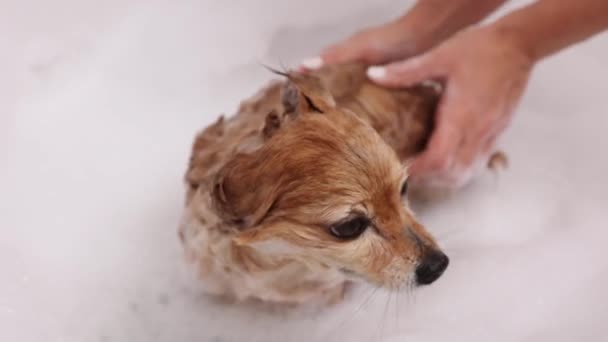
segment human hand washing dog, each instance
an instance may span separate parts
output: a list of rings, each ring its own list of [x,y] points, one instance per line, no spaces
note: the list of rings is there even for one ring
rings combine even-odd
[[[457,188],[466,184],[481,171],[489,156],[495,152],[496,140],[508,126],[518,103],[526,87],[531,71],[536,64],[548,56],[604,30],[608,25],[608,3],[591,0],[576,1],[560,0],[541,0],[517,10],[492,23],[478,27],[470,27],[486,17],[506,1],[502,0],[477,1],[467,0],[444,1],[438,0],[421,0],[405,15],[385,25],[364,30],[324,50],[320,56],[304,60],[301,67],[314,70],[322,65],[357,61],[372,65],[368,70],[369,78],[385,87],[403,87],[430,80],[439,81],[445,89],[435,117],[436,125],[427,147],[415,160],[410,170],[412,181],[443,187]]]

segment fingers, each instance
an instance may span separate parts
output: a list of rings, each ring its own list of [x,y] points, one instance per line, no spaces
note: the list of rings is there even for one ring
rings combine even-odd
[[[300,64],[299,68],[301,71],[310,70],[316,70],[320,68],[325,64],[323,58],[319,56],[308,58],[307,58],[303,60]]]
[[[464,139],[456,157],[456,165],[453,172],[453,176],[450,183],[451,187],[459,187],[469,182],[471,178],[475,177],[481,173],[486,168],[490,154],[496,139],[495,136],[488,136],[487,131],[486,133],[476,134],[469,133],[467,137]]]
[[[445,76],[445,68],[431,52],[423,55],[402,61],[389,64],[385,66],[374,66],[369,68],[367,73],[369,78],[381,85],[389,87],[400,87],[411,86],[424,81]]]
[[[497,136],[491,132],[472,128],[466,121],[460,121],[452,122],[444,119],[439,121],[439,125],[433,134],[425,151],[415,159],[409,171],[415,181],[427,185],[452,188],[458,188],[465,184],[473,177],[483,170],[494,147]],[[442,112],[443,116],[454,115],[450,112]],[[470,115],[462,115],[464,119]],[[445,104],[441,109],[446,108]]]
[[[306,70],[315,70],[329,64],[338,64],[352,62],[361,62],[367,65],[371,65],[385,63],[392,60],[397,60],[413,54],[417,51],[414,47],[413,38],[409,38],[408,32],[400,22],[393,22],[381,26],[368,28],[357,33],[345,40],[327,48],[318,56],[311,58],[304,59],[301,64],[301,69]]]
[[[415,182],[432,186],[454,188],[462,186],[475,174],[474,165],[489,146],[494,142],[490,140],[488,132],[483,132],[478,129],[484,127],[473,121],[477,113],[455,96],[453,87],[449,87],[440,103],[436,115],[436,127],[425,150],[414,161],[409,171]]]
[[[319,69],[325,65],[333,64],[337,64],[361,60],[363,55],[361,50],[354,46],[346,44],[338,44],[327,49],[319,56],[304,59],[300,64],[300,68],[304,70],[315,70]]]
[[[350,62],[356,62],[375,63],[376,59],[370,58],[370,49],[368,44],[363,44],[357,39],[352,38],[344,42],[328,47],[318,56],[304,59],[299,66],[305,70],[317,70],[325,65],[338,64]]]
[[[449,172],[453,165],[460,145],[463,138],[464,131],[459,127],[453,123],[446,120],[438,120],[437,126],[432,134],[425,150],[414,161],[409,169],[410,174],[415,178],[421,179],[434,177]],[[437,116],[440,117],[444,108],[448,108],[444,101],[439,107]]]
[[[337,64],[355,60],[357,59],[360,52],[357,46],[353,46],[347,42],[331,46],[322,52],[321,55],[304,59],[301,63],[301,67],[308,70],[316,70],[327,64]]]
[[[367,44],[362,44],[356,39],[350,39],[342,43],[331,46],[323,51],[320,56],[324,63],[329,64],[337,64],[349,62],[360,61],[365,59],[366,51],[368,49]]]
[[[415,178],[424,178],[432,173],[440,173],[446,170],[450,167],[457,148],[461,143],[463,131],[454,124],[454,120],[450,119],[446,120],[446,114],[449,115],[452,104],[451,89],[448,88],[444,96],[440,99],[434,119],[436,123],[425,149],[422,153],[415,158],[409,170],[410,174]]]
[[[493,152],[496,141],[498,137],[505,127],[501,120],[496,119],[488,113],[478,108],[478,109],[469,110],[469,113],[464,117],[469,117],[470,124],[467,125],[467,130],[459,150],[459,155],[457,159],[460,165],[464,167],[469,168],[476,166],[478,167],[485,163]]]
[[[333,45],[323,50],[319,56],[304,59],[301,63],[301,67],[305,70],[316,70],[328,64],[339,64],[349,62],[362,61],[366,61],[369,47],[369,43],[363,33],[359,33],[344,41]]]

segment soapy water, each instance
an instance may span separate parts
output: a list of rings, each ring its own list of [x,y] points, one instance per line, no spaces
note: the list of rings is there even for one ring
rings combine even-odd
[[[500,143],[511,161],[508,170],[484,174],[478,181],[456,194],[431,203],[416,205],[418,215],[451,257],[450,267],[434,285],[408,293],[390,293],[365,286],[355,287],[344,303],[324,310],[269,311],[250,306],[230,305],[203,296],[185,269],[176,231],[183,201],[182,177],[194,133],[223,113],[232,113],[240,100],[252,94],[272,76],[258,63],[291,64],[365,24],[376,24],[396,15],[405,4],[401,1],[274,2],[267,0],[225,2],[108,2],[94,4],[63,0],[29,7],[18,1],[10,4],[1,21],[12,35],[3,47],[2,73],[11,77],[0,81],[2,100],[0,166],[0,270],[0,338],[7,341],[441,341],[561,341],[606,339],[608,269],[606,220],[608,155],[603,150],[608,119],[603,80],[607,78],[608,38],[604,35],[555,57],[537,68],[513,124]]]

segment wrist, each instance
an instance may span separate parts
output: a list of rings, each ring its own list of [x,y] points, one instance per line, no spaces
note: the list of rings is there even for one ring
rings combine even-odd
[[[528,34],[522,29],[516,25],[512,25],[508,23],[504,23],[500,21],[494,24],[481,28],[488,31],[492,41],[497,41],[506,46],[511,50],[514,51],[525,59],[531,65],[535,64],[541,57],[530,40]]]
[[[418,0],[414,6],[404,15],[395,21],[394,24],[399,26],[401,31],[413,36],[413,40],[417,41],[422,51],[427,50],[439,44],[465,28],[477,23],[502,5],[507,0],[485,0],[482,2],[478,2],[471,0]]]
[[[444,15],[439,13],[442,8],[437,6],[436,1],[430,0],[421,1],[412,9],[402,16],[395,20],[392,24],[410,40],[416,47],[417,53],[422,53],[437,45],[451,35],[446,29],[444,19]]]

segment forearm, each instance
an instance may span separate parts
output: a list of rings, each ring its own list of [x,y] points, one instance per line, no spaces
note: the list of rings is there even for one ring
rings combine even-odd
[[[397,21],[407,29],[415,27],[416,33],[431,38],[435,44],[444,40],[462,29],[475,24],[482,20],[493,12],[508,0],[419,0],[408,12]]]
[[[608,28],[608,1],[602,0],[540,0],[540,1],[518,10],[500,19],[490,27],[512,38],[533,61],[537,61],[571,45],[582,41]]]

